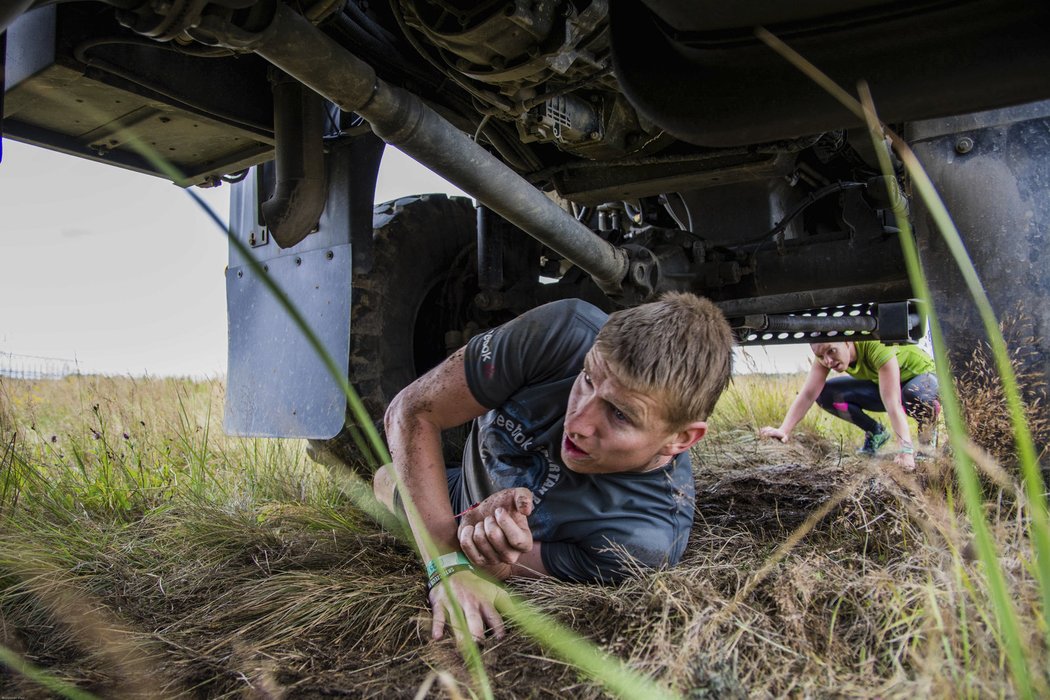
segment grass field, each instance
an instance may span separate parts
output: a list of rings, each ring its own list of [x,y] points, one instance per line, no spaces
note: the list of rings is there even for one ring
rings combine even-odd
[[[352,491],[361,483],[308,461],[301,442],[229,438],[221,434],[222,383],[73,376],[60,381],[0,381],[0,631],[7,668],[0,671],[0,697],[48,697],[86,692],[101,697],[471,697],[477,693],[453,643],[426,641],[423,574],[412,552],[355,506]],[[646,573],[617,587],[514,580],[511,589],[682,697],[1010,697],[1014,695],[983,580],[946,458],[928,459],[921,480],[898,472],[889,459],[860,460],[853,455],[861,433],[812,410],[789,445],[756,440],[756,427],[779,422],[802,377],[738,377],[712,418],[712,430],[695,454],[699,514],[684,563],[672,570]],[[1025,510],[1007,473],[988,481],[986,507],[1038,692],[1045,691],[1048,663]],[[604,687],[518,632],[484,645],[483,659],[496,697],[603,698]]]

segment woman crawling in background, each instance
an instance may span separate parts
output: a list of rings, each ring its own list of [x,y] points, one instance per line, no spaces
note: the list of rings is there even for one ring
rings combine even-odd
[[[886,412],[897,439],[898,452],[894,461],[904,468],[915,469],[914,449],[907,420],[909,415],[917,420],[919,444],[928,445],[934,442],[936,421],[939,414],[938,385],[932,358],[916,345],[888,346],[878,341],[814,342],[811,347],[815,357],[802,389],[789,408],[779,427],[765,426],[759,431],[761,436],[787,441],[792,430],[815,402],[831,414],[856,425],[865,431],[865,441],[858,453],[873,455],[890,440],[890,434],[880,422],[868,415],[865,411]],[[827,379],[832,370],[848,375]]]

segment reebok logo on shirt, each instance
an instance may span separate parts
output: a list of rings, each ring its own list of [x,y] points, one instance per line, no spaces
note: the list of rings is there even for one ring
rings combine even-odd
[[[522,430],[521,424],[510,419],[501,413],[497,412],[494,423],[499,428],[512,440],[515,445],[524,450],[529,449],[534,438],[525,434]]]
[[[491,342],[495,331],[490,331],[484,334],[479,359],[483,368],[483,374],[486,379],[492,379],[495,375],[496,367],[492,363],[493,359],[493,355],[491,347]]]
[[[491,362],[493,357],[491,347],[491,342],[494,332],[495,331],[490,331],[483,335],[482,345],[480,351],[480,360],[482,363]]]

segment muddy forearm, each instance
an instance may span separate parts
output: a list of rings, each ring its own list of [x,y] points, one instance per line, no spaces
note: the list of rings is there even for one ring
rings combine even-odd
[[[387,432],[393,464],[399,483],[398,488],[417,546],[427,561],[440,554],[458,549],[456,526],[447,490],[447,482],[442,454],[441,429],[395,401],[387,417]],[[424,529],[437,552],[428,551],[427,540]]]

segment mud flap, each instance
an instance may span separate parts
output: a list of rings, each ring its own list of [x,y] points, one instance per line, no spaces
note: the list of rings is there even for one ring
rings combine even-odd
[[[286,310],[231,244],[227,281],[227,304],[229,324],[228,377],[224,429],[230,435],[265,437],[331,438],[343,428],[346,405],[345,395],[316,352]],[[255,170],[231,194],[231,229],[234,236],[247,245],[268,274],[293,302],[345,376],[349,350],[352,260],[347,206],[328,206],[315,231],[293,247],[281,249],[260,224],[256,194],[261,186]]]
[[[906,133],[915,153],[936,186],[955,223],[980,280],[1000,321],[1005,323],[1006,339],[1014,355],[1015,371],[1024,376],[1035,399],[1041,386],[1050,386],[1050,197],[1050,99],[1025,105],[910,124]],[[914,220],[920,256],[953,364],[960,371],[973,359],[973,354],[986,340],[979,314],[949,249],[921,201],[916,201]]]

